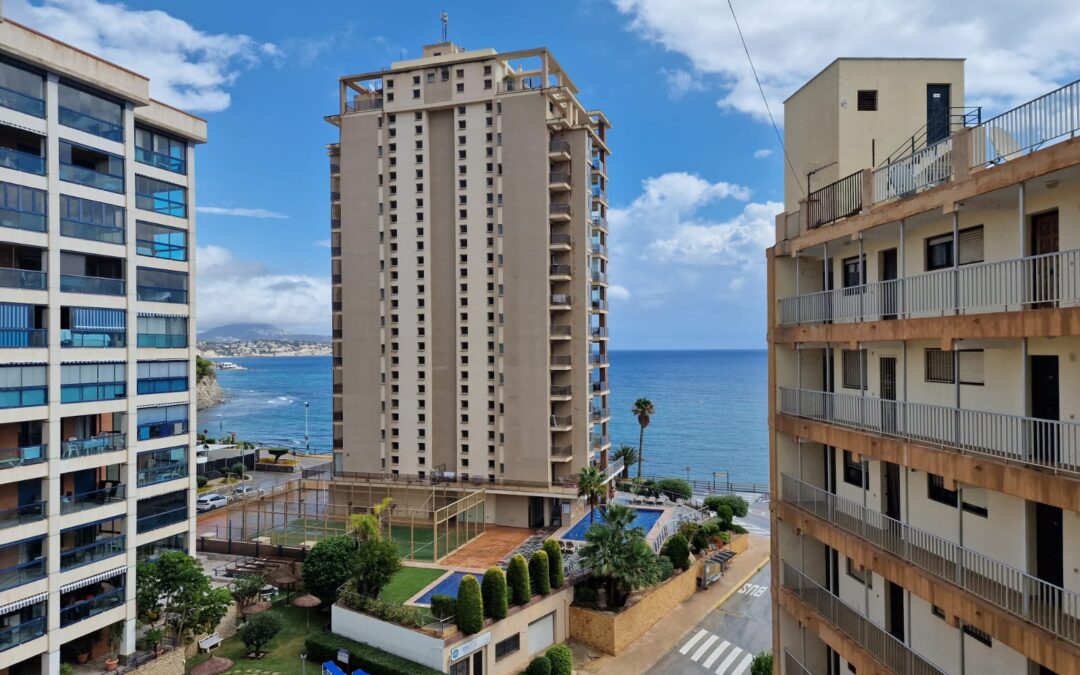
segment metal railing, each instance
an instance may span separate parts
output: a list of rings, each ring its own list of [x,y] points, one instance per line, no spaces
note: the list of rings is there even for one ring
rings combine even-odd
[[[552,215],[559,215],[563,214],[568,215],[571,213],[571,205],[568,203],[551,203],[549,206],[549,213]]]
[[[860,212],[862,208],[862,171],[858,171],[809,194],[807,202],[809,217],[808,228],[813,229]]]
[[[383,99],[382,96],[373,98],[356,98],[352,101],[346,101],[344,113],[356,112],[379,109],[383,108]]]
[[[797,596],[837,629],[855,642],[865,651],[895,673],[909,675],[947,675],[945,671],[941,670],[884,629],[867,618],[858,610],[844,602],[784,560],[782,564],[782,586]]]
[[[831,321],[874,321],[890,317],[904,318],[965,313],[1017,310],[1039,304],[1080,301],[1080,249],[1065,251],[995,262],[980,263],[934,271],[903,278],[783,298],[779,307],[781,325],[820,323]]]
[[[121,278],[112,278],[66,274],[60,274],[60,290],[66,292],[121,296],[125,294],[125,281]]]
[[[607,354],[600,353],[602,354],[589,354],[589,363],[593,365],[608,365],[608,359]]]
[[[125,587],[120,587],[94,597],[88,600],[84,600],[61,608],[60,613],[60,626],[64,627],[89,618],[123,605],[125,601],[126,591]]]
[[[571,153],[571,147],[569,142],[564,140],[554,140],[549,142],[549,153]]]
[[[41,271],[12,268],[0,268],[0,287],[36,290],[45,290],[47,287],[47,274]]]
[[[608,277],[607,273],[597,270],[591,270],[591,281],[598,283],[608,283]]]
[[[551,234],[549,240],[550,245],[555,246],[565,245],[568,246],[572,244],[572,239],[570,234]]]
[[[125,535],[118,535],[106,539],[81,546],[61,551],[60,570],[65,571],[79,567],[115,556],[125,554]]]
[[[608,256],[608,248],[606,245],[593,242],[592,247],[592,254],[600,256]]]
[[[60,510],[61,514],[73,513],[114,503],[124,501],[126,497],[126,484],[121,483],[117,485],[62,497]]]
[[[603,446],[610,445],[610,436],[594,436],[591,441],[592,447],[596,449],[601,449]]]
[[[873,397],[780,387],[780,411],[785,414],[822,421],[836,425],[893,436],[944,448],[952,448],[1001,460],[1016,462],[1070,474],[1080,474],[1080,424],[928,404],[889,400]]]
[[[624,466],[624,461],[621,457],[612,461],[603,469],[601,471],[603,478],[603,482],[606,483],[620,475],[622,473]]]
[[[45,556],[12,566],[0,570],[0,590],[6,590],[38,580],[45,578],[47,569]]]
[[[127,432],[110,432],[97,437],[82,439],[73,439],[61,442],[61,459],[90,456],[108,452],[124,450],[127,446]]]
[[[921,128],[887,157],[880,165],[886,164],[897,161],[922,149],[931,141],[931,136],[936,140],[952,134],[956,130],[965,127],[978,126],[981,122],[981,107],[950,107],[946,114],[937,116]]]
[[[18,506],[4,509],[0,509],[0,528],[6,528],[39,521],[45,518],[47,513],[47,500],[41,500],[24,503]]]
[[[802,663],[787,650],[783,650],[784,656],[784,666],[783,670],[786,675],[813,675]]]
[[[139,469],[137,473],[137,485],[141,487],[144,486],[152,485],[188,477],[188,464],[185,460],[180,462],[172,462],[153,467]]]
[[[573,454],[573,448],[570,446],[552,446],[550,456],[562,459],[570,458]]]
[[[591,393],[601,393],[606,392],[610,390],[610,385],[605,379],[604,381],[594,382],[590,382]]]
[[[591,421],[598,421],[605,418],[610,418],[610,408],[597,408],[590,411]]]
[[[572,355],[551,355],[550,360],[550,365],[555,366],[565,366],[572,365]]]
[[[608,225],[606,217],[594,215],[590,220],[592,227],[606,230],[608,229]]]
[[[953,137],[950,136],[926,147],[913,154],[874,170],[873,175],[874,188],[873,193],[874,204],[896,197],[905,196],[948,180],[953,176]]]
[[[569,325],[552,325],[550,328],[550,336],[557,337],[568,337],[572,335],[572,327]]]
[[[549,272],[549,276],[570,276],[572,269],[570,265],[560,264],[550,265]]]
[[[1080,127],[1080,79],[994,117],[974,128],[971,133],[971,168],[1007,161],[1021,155],[1038,149],[1050,142],[1073,136]]]
[[[800,219],[801,213],[798,209],[794,211],[783,214],[784,222],[784,233],[787,240],[795,239],[800,236]]]
[[[148,515],[138,517],[136,525],[137,533],[141,533],[164,527],[187,520],[188,514],[188,508],[187,505],[180,507]]]
[[[549,173],[549,185],[560,184],[568,184],[570,181],[570,176],[569,172],[563,171],[558,171]]]
[[[782,499],[898,557],[903,560],[961,588],[965,591],[1073,643],[1080,643],[1080,594],[1049,583],[995,559],[962,546],[929,532],[915,528],[851,500],[839,497],[785,474],[782,478]]]
[[[550,428],[557,429],[568,428],[572,426],[572,416],[560,416],[552,415],[550,418]]]
[[[559,307],[566,307],[570,306],[571,302],[571,296],[566,294],[551,294],[551,305]]]
[[[33,445],[0,449],[0,469],[12,468],[39,463],[45,461],[47,456],[47,444]]]
[[[31,641],[45,635],[46,631],[46,616],[40,616],[0,630],[0,652]]]
[[[603,338],[608,337],[608,331],[607,327],[601,326],[591,326],[590,329],[590,336],[596,338]]]
[[[591,301],[591,309],[601,311],[606,311],[608,308],[608,303],[606,300],[593,298]]]
[[[572,395],[572,385],[551,385],[550,390],[550,395],[553,396],[563,397]]]
[[[655,534],[652,541],[652,545],[654,552],[659,553],[668,539],[675,535],[680,530],[683,523],[699,523],[709,519],[709,510],[706,508],[700,508],[688,513],[684,511],[676,511],[670,520],[667,521]]]
[[[404,485],[443,486],[456,486],[489,489],[520,489],[524,491],[531,491],[554,488],[562,490],[576,490],[576,476],[569,476],[556,479],[550,482],[538,481],[526,481],[496,478],[492,479],[482,476],[472,475],[465,479],[459,474],[436,473],[427,475],[340,471],[332,470],[332,463],[328,462],[320,467],[303,470],[302,477],[306,479],[329,480],[349,480],[363,482],[377,482]]]

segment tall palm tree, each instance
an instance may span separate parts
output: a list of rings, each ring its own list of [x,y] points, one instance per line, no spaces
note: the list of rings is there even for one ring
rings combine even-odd
[[[640,426],[639,437],[639,442],[637,462],[637,478],[641,479],[644,456],[643,454],[644,436],[645,428],[649,425],[651,418],[655,411],[653,403],[647,398],[638,398],[633,405],[632,414],[636,416]]]
[[[629,478],[629,471],[631,467],[638,462],[638,449],[631,445],[627,444],[623,444],[612,453],[611,460],[616,461],[622,458],[623,466],[621,476],[623,478]]]
[[[659,580],[659,568],[656,556],[647,542],[644,530],[639,527],[631,527],[636,515],[632,508],[618,504],[612,504],[605,510],[605,522],[590,527],[585,536],[586,544],[581,550],[581,563],[593,571],[593,575],[605,583],[608,607],[613,608],[624,606],[629,591],[653,585]]]
[[[594,524],[594,510],[604,489],[603,480],[603,476],[599,470],[593,466],[582,467],[577,476],[578,496],[586,498],[590,506],[590,525]]]

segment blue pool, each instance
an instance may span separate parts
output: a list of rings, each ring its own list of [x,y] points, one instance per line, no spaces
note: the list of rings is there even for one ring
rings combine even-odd
[[[426,605],[430,605],[432,596],[437,594],[440,595],[446,595],[456,598],[459,585],[463,577],[470,573],[464,572],[454,572],[440,580],[437,584],[415,600],[415,604]],[[483,574],[473,574],[481,584],[483,580]]]
[[[663,510],[634,508],[636,515],[631,527],[641,527],[647,535],[663,514]],[[586,532],[592,524],[588,513],[561,537],[565,540],[584,541]],[[595,523],[603,523],[603,511],[598,507],[595,511]]]

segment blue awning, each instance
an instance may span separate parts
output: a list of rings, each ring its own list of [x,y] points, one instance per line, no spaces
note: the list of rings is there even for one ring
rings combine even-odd
[[[323,663],[322,668],[322,673],[325,675],[346,675],[342,669],[336,665],[336,663],[332,661],[328,661]]]
[[[126,326],[126,311],[121,309],[95,308],[73,307],[71,311],[71,324],[73,329],[125,330]]]

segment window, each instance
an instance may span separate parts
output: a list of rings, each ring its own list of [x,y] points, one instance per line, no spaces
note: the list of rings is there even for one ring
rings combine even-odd
[[[953,265],[953,255],[952,234],[928,238],[926,244],[926,270],[930,271],[952,267]]]
[[[25,69],[4,61],[0,61],[0,106],[18,111],[41,118],[45,117],[44,84],[44,77],[39,73]]]
[[[866,488],[868,486],[864,484],[865,476],[863,462],[855,460],[855,456],[851,451],[843,450],[843,478],[844,482],[860,487]]]
[[[958,355],[959,375],[959,380],[961,384],[981,386],[985,384],[984,363],[984,350],[960,350]]]
[[[449,675],[469,675],[470,669],[470,656],[451,664],[449,670]]]
[[[18,366],[6,365],[0,367],[0,408],[10,408],[43,405],[47,404],[47,365],[30,365]]]
[[[60,194],[60,215],[61,235],[70,237],[119,244],[125,243],[125,209],[122,207],[95,201]]]
[[[853,558],[847,557],[846,572],[848,576],[867,586],[868,588],[872,588],[872,572],[863,568],[854,563]]]
[[[928,474],[928,480],[927,495],[929,499],[955,508],[957,504],[957,492],[954,490],[950,490],[945,487],[944,477],[936,474]]]
[[[187,232],[183,230],[141,221],[137,221],[137,251],[138,255],[181,261],[187,261],[187,251],[186,246]]]
[[[188,277],[187,273],[140,267],[137,270],[137,296],[139,300],[157,302],[186,304],[188,300]]]
[[[843,267],[843,284],[845,288],[858,286],[866,283],[866,274],[865,265],[862,258],[857,256],[850,258],[844,259],[842,263]]]
[[[186,391],[188,387],[188,368],[189,362],[185,360],[177,360],[173,361],[140,361],[137,365],[138,380],[137,388],[138,394],[151,394]]]
[[[46,228],[46,191],[4,182],[0,182],[0,226],[39,232],[44,232]],[[0,102],[3,98],[4,92],[0,89]],[[4,81],[0,75],[0,82]],[[0,62],[0,68],[4,63]]]
[[[136,532],[141,533],[187,520],[188,504],[188,490],[181,490],[162,495],[139,500],[137,504],[137,521]]]
[[[952,351],[947,351],[936,348],[927,348],[925,351],[925,381],[937,383],[954,383],[954,355]]]
[[[186,188],[147,177],[136,175],[136,204],[137,208],[182,218],[186,217]]]
[[[984,261],[984,233],[982,224],[958,231],[957,257],[959,265],[978,263]],[[927,238],[926,251],[926,271],[948,268],[953,266],[953,240],[952,233]]]
[[[141,315],[137,316],[137,338],[139,347],[150,348],[186,348],[188,344],[188,317],[182,316]]]
[[[60,82],[58,88],[59,124],[115,141],[123,141],[123,106],[119,103],[100,95],[77,88],[65,82]]]
[[[947,351],[928,347],[925,351],[925,381],[937,383],[955,383],[954,369],[955,365],[954,358],[958,361],[961,384],[980,386],[985,385],[984,360],[984,350],[961,350],[956,354],[952,351]]]
[[[878,90],[858,90],[857,95],[857,111],[876,111],[878,108]]]
[[[962,630],[969,636],[988,647],[992,647],[993,645],[991,635],[973,626],[964,623]]]
[[[61,327],[60,336],[61,347],[98,348],[125,347],[127,334],[126,325],[126,310],[120,309],[85,307],[61,307],[60,318]]]
[[[186,445],[139,453],[137,459],[137,486],[151,485],[187,477],[188,473],[188,454]]]
[[[122,362],[112,362],[110,363],[74,363],[61,365],[61,403],[71,403],[107,400],[126,397],[126,364]]]
[[[842,350],[842,386],[845,388],[866,390],[867,386],[867,354],[866,350]]]
[[[931,614],[936,617],[940,618],[944,620],[946,617],[944,610],[940,607],[932,604],[931,609]]]
[[[124,161],[121,157],[66,141],[59,140],[60,179],[66,181],[117,193],[124,193]]]
[[[157,167],[173,172],[182,174],[186,173],[186,143],[167,135],[141,127],[135,127],[135,161]]]

